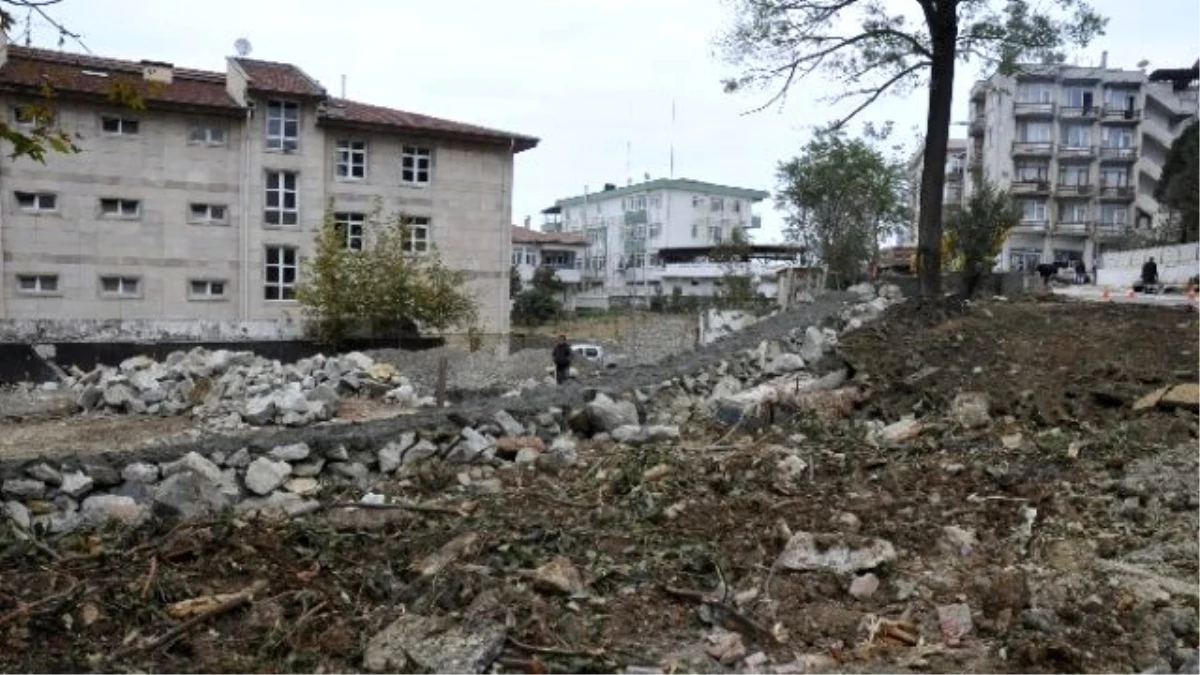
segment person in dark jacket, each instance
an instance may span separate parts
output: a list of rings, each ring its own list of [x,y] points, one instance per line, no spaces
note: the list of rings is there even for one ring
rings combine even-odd
[[[1075,272],[1075,283],[1082,284],[1086,282],[1087,278],[1087,269],[1085,263],[1081,260],[1076,261],[1074,270]]]
[[[1147,287],[1156,285],[1158,281],[1157,265],[1154,258],[1150,257],[1148,261],[1143,265],[1141,275],[1142,287]]]
[[[559,385],[566,382],[569,377],[573,353],[565,335],[560,335],[558,344],[556,344],[552,351],[552,358],[555,366],[556,380]]]

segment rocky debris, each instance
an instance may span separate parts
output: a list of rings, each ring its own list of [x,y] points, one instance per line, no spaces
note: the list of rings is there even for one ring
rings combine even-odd
[[[198,347],[188,352],[174,351],[161,363],[142,355],[126,360],[117,368],[99,366],[91,372],[69,377],[67,383],[76,393],[77,406],[85,411],[100,410],[138,414],[173,415],[188,412],[201,418],[225,421],[232,417],[254,427],[272,424],[299,426],[334,418],[342,396],[380,397],[406,390],[405,397],[390,397],[413,407],[432,404],[431,400],[419,398],[413,385],[389,364],[376,362],[360,352],[328,357],[319,355],[288,365],[247,352],[211,351]]]
[[[897,445],[913,440],[921,434],[924,428],[922,423],[917,419],[909,417],[883,427],[870,435],[870,439],[877,444],[888,445]]]
[[[720,629],[706,637],[708,645],[706,649],[707,654],[722,664],[732,664],[744,658],[747,653],[742,637],[739,633]]]
[[[585,435],[589,436],[600,433],[610,433],[620,427],[627,426],[635,426],[639,424],[637,407],[632,401],[624,400],[615,400],[602,393],[597,393],[594,399],[587,404],[582,412],[571,419],[571,426]]]
[[[952,404],[952,415],[959,425],[967,429],[973,429],[987,426],[990,422],[990,403],[987,395],[979,392],[965,392],[957,395]]]
[[[777,561],[778,565],[785,569],[801,571],[816,570],[829,570],[840,573],[850,573],[872,570],[895,561],[897,556],[892,543],[882,539],[870,539],[853,535],[796,532],[791,536]]]
[[[27,530],[31,524],[31,515],[30,511],[25,505],[20,502],[14,501],[8,501],[3,504],[3,514],[10,518],[20,527]]]
[[[503,624],[482,620],[462,625],[447,617],[428,617],[416,614],[409,614],[400,617],[370,639],[364,653],[363,667],[369,672],[411,672],[482,673],[499,655],[505,643],[507,631]]]
[[[80,471],[73,471],[63,475],[62,482],[59,488],[60,492],[76,499],[81,497],[91,491],[94,485],[94,479],[88,475]]]
[[[1200,386],[1196,383],[1186,383],[1173,387],[1163,395],[1158,405],[1169,408],[1180,408],[1193,411],[1200,410]]]
[[[304,499],[301,495],[290,492],[281,492],[275,491],[264,497],[255,497],[244,500],[235,506],[235,511],[249,517],[257,517],[271,519],[293,518],[308,514],[320,508],[320,503],[314,500]]]
[[[43,462],[39,463],[27,468],[25,473],[30,477],[52,486],[56,486],[61,485],[63,478],[61,472],[54,468]]]
[[[943,638],[949,646],[957,646],[973,629],[973,625],[970,607],[962,603],[942,605],[937,607],[938,622]]]
[[[849,588],[849,594],[853,597],[859,600],[867,600],[871,598],[878,589],[880,583],[878,577],[872,573],[868,573],[854,578]]]
[[[535,585],[540,589],[553,593],[558,593],[575,596],[584,593],[584,582],[580,572],[570,559],[564,556],[558,556],[536,569],[532,575]]]
[[[6,497],[13,499],[40,499],[44,494],[46,489],[46,485],[42,480],[28,479],[9,479],[0,484],[0,492]]]
[[[229,495],[222,490],[219,483],[198,472],[188,470],[171,474],[155,487],[153,494],[153,500],[156,507],[166,514],[186,518],[193,518],[224,510],[232,506],[233,501]]]
[[[150,516],[150,509],[140,504],[131,497],[111,494],[103,494],[90,496],[83,500],[80,511],[80,515],[84,524],[92,526],[100,526],[112,521],[118,522],[125,525],[138,525]]]
[[[273,461],[265,457],[259,457],[252,462],[246,470],[245,479],[245,486],[252,492],[261,496],[268,495],[282,485],[291,473],[292,469],[289,463],[281,461]]]
[[[120,475],[124,481],[134,483],[152,484],[158,481],[160,474],[160,470],[157,465],[141,462],[135,462],[125,466]]]

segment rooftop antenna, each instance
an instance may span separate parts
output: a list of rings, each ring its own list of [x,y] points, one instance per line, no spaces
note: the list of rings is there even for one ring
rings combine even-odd
[[[252,46],[250,42],[247,38],[242,37],[237,39],[234,44],[235,50],[239,57],[248,57],[252,51]]]
[[[346,97],[346,87],[347,77],[344,73],[341,76],[341,89],[340,98],[345,99]]]
[[[674,141],[674,136],[676,116],[676,103],[674,98],[672,99],[671,114],[670,143],[669,162],[669,177],[674,180],[675,172]]]
[[[631,141],[627,140],[626,155],[626,166],[627,186],[632,186],[631,168],[630,164],[631,162]]]

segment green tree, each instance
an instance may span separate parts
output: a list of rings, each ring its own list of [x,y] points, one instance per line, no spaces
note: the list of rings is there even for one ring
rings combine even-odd
[[[346,231],[335,220],[332,211],[327,211],[311,257],[303,260],[296,296],[301,304],[313,335],[324,342],[338,344],[355,331],[390,336],[422,328],[442,331],[455,326],[471,329],[477,318],[477,305],[465,288],[466,274],[447,267],[435,250],[414,251],[409,224],[403,215],[382,219],[377,204],[363,224],[364,245],[361,250],[349,249]]]
[[[1167,210],[1166,219],[1177,243],[1188,243],[1200,240],[1200,122],[1193,122],[1172,144],[1153,196]]]
[[[756,86],[776,89],[760,110],[783,100],[795,81],[822,70],[839,85],[834,101],[856,101],[852,110],[833,124],[839,128],[886,93],[909,93],[920,84],[922,75],[928,71],[928,96],[923,169],[920,192],[919,253],[922,295],[939,297],[941,280],[942,200],[945,179],[944,168],[951,119],[953,86],[957,61],[977,58],[1004,73],[1014,73],[1022,61],[1062,60],[1058,51],[1069,45],[1087,45],[1093,37],[1102,34],[1107,22],[1084,0],[1048,0],[1035,5],[1027,0],[916,0],[921,12],[915,21],[882,0],[732,0],[735,10],[732,26],[721,39],[725,58],[742,72],[724,83],[728,92]]]
[[[788,240],[800,242],[822,262],[842,287],[861,280],[877,255],[881,241],[905,229],[909,218],[909,211],[905,203],[905,174],[901,163],[889,159],[864,139],[847,139],[842,130],[819,133],[805,146],[800,156],[779,164],[777,174],[780,186],[776,193],[777,205],[785,211],[785,236]]]
[[[535,272],[529,289],[523,291],[517,295],[513,308],[513,321],[525,325],[540,325],[561,314],[562,310],[561,296],[566,285],[558,279],[556,271],[550,267],[544,266],[538,268]]]
[[[734,227],[728,238],[715,245],[710,254],[710,260],[721,265],[723,271],[721,290],[716,299],[721,306],[733,309],[745,308],[754,302],[756,295],[749,265],[749,258],[752,251],[751,243],[742,228]]]
[[[945,248],[948,258],[949,268],[963,271],[963,295],[967,298],[972,297],[983,275],[993,268],[1009,231],[1019,223],[1021,216],[1020,208],[1007,192],[999,190],[992,184],[982,179],[976,179],[973,192],[964,207],[951,209],[946,221]]]
[[[518,267],[517,265],[513,264],[510,269],[509,282],[509,291],[510,299],[514,299],[521,293],[523,286]]]

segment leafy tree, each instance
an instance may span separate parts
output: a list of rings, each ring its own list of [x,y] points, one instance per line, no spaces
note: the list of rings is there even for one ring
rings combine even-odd
[[[999,190],[992,184],[979,177],[969,199],[962,208],[952,208],[946,222],[946,250],[949,258],[947,267],[963,271],[963,295],[967,298],[972,297],[983,275],[993,268],[1009,231],[1019,223],[1021,216],[1020,208],[1007,192]]]
[[[928,103],[920,200],[919,241],[922,295],[932,298],[940,295],[940,244],[942,240],[942,196],[956,62],[976,58],[1006,74],[1015,72],[1020,61],[1061,61],[1058,51],[1069,45],[1086,46],[1094,36],[1103,34],[1106,22],[1085,0],[1048,0],[1035,5],[1027,0],[917,0],[921,13],[916,20],[881,0],[734,0],[735,20],[721,42],[726,59],[741,70],[740,76],[725,82],[727,92],[752,87],[775,87],[775,92],[759,110],[782,101],[795,82],[819,70],[829,74],[839,87],[833,101],[855,100],[856,106],[832,125],[839,128],[886,93],[911,93],[928,71]]]
[[[81,152],[73,136],[57,127],[53,102],[56,97],[56,82],[46,79],[39,88],[39,100],[18,106],[17,112],[22,124],[14,125],[6,118],[0,118],[0,141],[6,142],[12,147],[7,154],[10,159],[25,157],[43,164],[49,152],[71,154]],[[155,82],[145,82],[138,78],[116,76],[106,81],[106,95],[110,102],[136,110],[144,109],[144,97],[163,85]],[[59,30],[61,47],[66,37],[78,38],[47,13],[45,7],[56,4],[62,0],[0,0],[0,29],[11,35],[15,23],[13,12],[19,10],[38,13],[42,19]]]
[[[841,130],[819,133],[804,148],[801,155],[780,164],[776,172],[780,185],[776,195],[777,204],[786,212],[785,238],[805,244],[843,286],[863,278],[868,265],[877,255],[881,240],[904,230],[910,214],[904,200],[905,179],[902,165],[887,158],[879,151],[862,139],[847,139]]]
[[[542,266],[535,271],[530,288],[517,294],[513,309],[513,319],[519,323],[526,325],[540,325],[559,315],[562,311],[561,295],[566,285],[558,279],[556,271],[550,267]]]
[[[714,246],[710,255],[710,260],[721,265],[724,271],[722,278],[721,291],[717,297],[718,303],[727,308],[743,308],[754,302],[756,295],[749,265],[749,257],[752,251],[751,244],[743,229],[735,227],[728,238]]]
[[[511,299],[515,299],[521,292],[523,287],[523,283],[520,276],[519,270],[517,265],[513,264],[510,269],[509,284],[509,294]]]
[[[1172,144],[1154,193],[1155,199],[1167,209],[1167,219],[1172,228],[1178,228],[1174,233],[1177,243],[1188,243],[1200,240],[1200,170],[1200,122],[1194,121]]]
[[[346,231],[336,223],[331,210],[326,212],[325,221],[315,241],[314,254],[303,261],[296,297],[302,305],[312,333],[323,342],[337,344],[353,332],[365,331],[375,335],[394,335],[423,327],[442,331],[454,326],[471,328],[477,318],[477,305],[465,288],[465,273],[447,268],[436,251],[414,252],[411,245],[411,232],[403,215],[383,220],[377,204],[364,223],[365,244],[361,250],[349,249]]]

